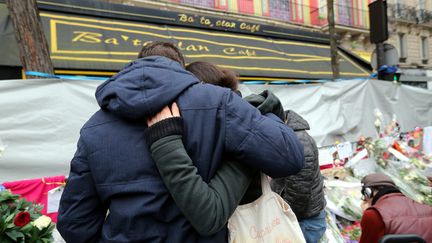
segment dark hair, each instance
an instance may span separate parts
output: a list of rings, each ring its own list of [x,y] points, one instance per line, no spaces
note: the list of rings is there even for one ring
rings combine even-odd
[[[373,195],[373,198],[371,204],[373,205],[383,196],[387,194],[394,193],[401,193],[400,191],[397,187],[393,186],[378,186],[376,187],[372,187],[372,189],[374,189],[377,191],[375,195]]]
[[[148,45],[145,45],[141,50],[138,55],[138,58],[141,58],[149,56],[163,56],[178,62],[183,66],[185,65],[184,57],[183,56],[179,49],[173,44],[168,42],[155,41]]]
[[[234,91],[237,91],[238,87],[238,77],[236,73],[232,70],[226,69],[221,68],[214,64],[209,62],[197,61],[190,64],[186,66],[186,70],[190,71],[192,73],[200,80],[205,83],[217,85],[223,87],[229,88]]]

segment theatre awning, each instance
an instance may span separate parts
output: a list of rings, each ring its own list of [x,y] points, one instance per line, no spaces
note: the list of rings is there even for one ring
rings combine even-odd
[[[156,40],[174,42],[184,54],[188,63],[199,60],[212,62],[224,67],[232,69],[242,76],[302,79],[330,79],[332,75],[329,46],[325,44],[278,39],[252,35],[184,27],[120,20],[105,18],[45,11],[40,12],[41,17],[49,45],[54,66],[59,69],[98,70],[119,70],[127,63],[136,58],[138,52],[142,46]],[[4,27],[0,36],[1,43],[8,43],[0,46],[1,53],[7,53],[0,61],[0,65],[15,65],[20,66],[16,43],[12,42],[13,36],[11,23],[7,19],[7,11],[4,4],[0,4],[0,26]],[[341,58],[340,62],[341,78],[369,77],[369,73],[340,51]]]

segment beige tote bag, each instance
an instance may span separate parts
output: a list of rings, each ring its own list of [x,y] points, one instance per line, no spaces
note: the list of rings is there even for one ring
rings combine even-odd
[[[253,202],[248,204],[238,206],[228,222],[229,236],[229,243],[304,243],[305,240],[295,214],[287,203],[276,193],[271,190],[267,176],[261,173],[261,178],[262,196]]]

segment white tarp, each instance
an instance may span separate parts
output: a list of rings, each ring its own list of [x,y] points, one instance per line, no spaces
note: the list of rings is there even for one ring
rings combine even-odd
[[[0,182],[57,175],[68,173],[70,160],[75,151],[80,128],[85,122],[98,108],[94,95],[95,89],[102,82],[93,81],[47,79],[45,80],[12,80],[0,81],[0,103],[1,107],[0,132],[0,138],[3,144],[7,146],[0,160]],[[403,131],[408,131],[417,126],[423,127],[432,125],[432,91],[393,83],[373,80],[365,81],[353,80],[320,84],[294,85],[240,85],[243,95],[260,92],[265,89],[271,90],[281,99],[285,109],[291,109],[299,113],[309,121],[311,128],[310,134],[314,137],[319,146],[334,144],[335,141],[356,141],[361,135],[370,136],[375,136],[373,109],[379,108],[388,122],[394,112],[397,116]]]

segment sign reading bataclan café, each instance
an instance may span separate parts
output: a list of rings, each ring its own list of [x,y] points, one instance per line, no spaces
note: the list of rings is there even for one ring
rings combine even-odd
[[[266,37],[262,35],[270,36],[264,31],[270,31],[268,26],[257,24],[189,14],[155,10],[147,12],[140,8],[102,3],[95,6],[91,5],[92,1],[70,1],[50,2],[46,1],[37,1],[41,9],[40,14],[42,22],[50,47],[52,59],[56,68],[83,70],[119,70],[130,61],[135,59],[139,50],[144,46],[156,40],[174,42],[185,56],[187,62],[199,61],[207,61],[215,63],[222,67],[229,68],[237,72],[244,77],[264,77],[309,79],[322,79],[331,78],[332,74],[330,63],[328,40],[325,36],[312,33],[308,36],[304,34],[284,31],[293,36],[289,40]],[[340,67],[342,77],[366,77],[370,74],[341,53]],[[312,37],[315,42],[305,40]],[[302,37],[303,41],[293,40]],[[107,14],[113,17],[107,19]]]

